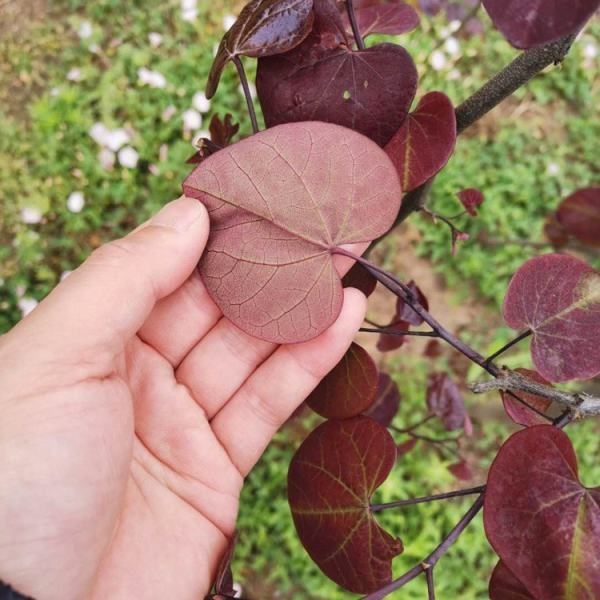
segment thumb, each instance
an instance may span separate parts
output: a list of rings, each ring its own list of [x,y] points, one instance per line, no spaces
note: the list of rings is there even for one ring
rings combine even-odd
[[[90,349],[114,356],[139,329],[158,300],[180,287],[193,271],[205,247],[209,230],[209,219],[205,208],[198,200],[182,197],[165,206],[149,221],[124,238],[109,243],[99,248],[43,301],[36,309],[13,330],[14,334],[30,335],[32,345],[56,352],[56,348],[83,351]]]

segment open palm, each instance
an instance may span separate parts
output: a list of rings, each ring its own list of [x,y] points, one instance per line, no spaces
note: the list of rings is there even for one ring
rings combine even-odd
[[[198,201],[182,199],[168,205],[154,219],[126,238],[99,250],[0,342],[0,578],[37,600],[72,599],[200,600],[208,591],[220,557],[234,529],[243,479],[261,455],[274,433],[344,353],[364,315],[364,298],[355,290],[347,290],[342,314],[330,329],[310,342],[280,347],[248,336],[223,317],[193,270],[208,236],[208,217]]]

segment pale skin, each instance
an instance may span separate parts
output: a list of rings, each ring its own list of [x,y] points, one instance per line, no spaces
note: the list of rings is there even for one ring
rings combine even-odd
[[[245,478],[277,430],[344,353],[363,320],[366,299],[358,290],[346,289],[343,310],[335,323],[315,340],[281,347],[248,336],[224,317],[208,295],[195,268],[206,242],[210,221],[200,202],[180,197],[130,235],[99,249],[8,334],[0,338],[0,579],[37,600],[164,600],[200,600],[209,590],[219,560],[235,528],[239,495]]]

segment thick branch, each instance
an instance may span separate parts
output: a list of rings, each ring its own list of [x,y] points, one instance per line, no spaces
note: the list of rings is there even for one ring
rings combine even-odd
[[[512,392],[523,392],[539,396],[562,405],[573,411],[575,418],[582,418],[600,415],[600,398],[584,392],[569,393],[537,382],[511,370],[503,369],[496,379],[489,381],[475,382],[468,387],[475,393],[483,393],[494,390],[502,390]]]

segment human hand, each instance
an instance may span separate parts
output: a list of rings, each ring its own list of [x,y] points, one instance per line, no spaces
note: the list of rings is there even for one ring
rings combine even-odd
[[[234,531],[242,482],[278,428],[342,356],[363,319],[366,301],[358,290],[346,289],[343,309],[337,321],[319,337],[305,343],[278,347],[246,335],[225,318],[207,295],[195,268],[208,237],[208,216],[200,202],[181,197],[131,234],[96,251],[0,342],[0,578],[36,600],[154,600],[201,600],[209,589],[220,557]]]

